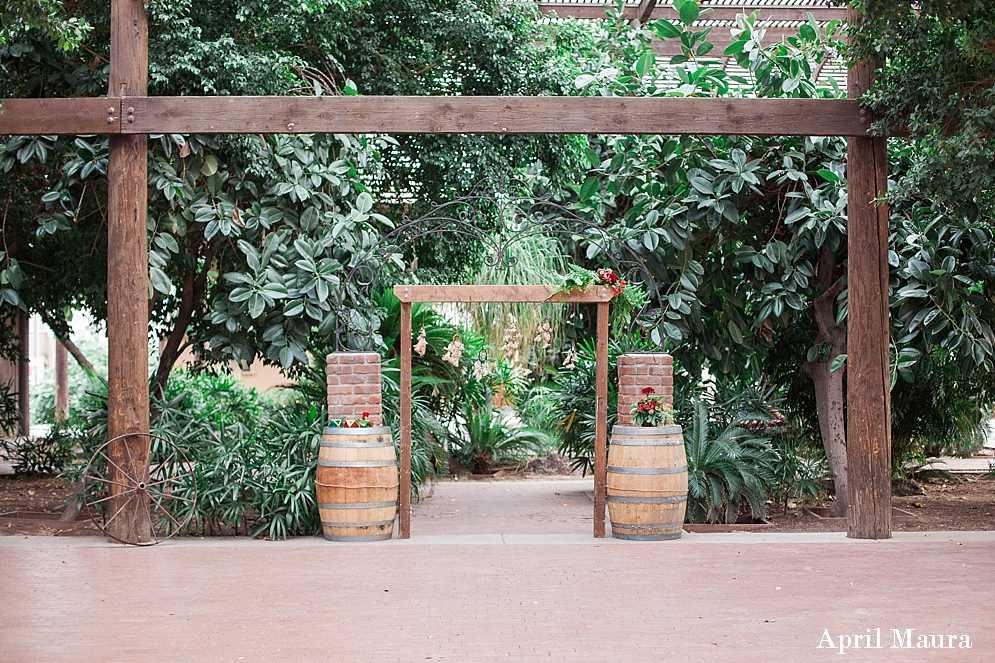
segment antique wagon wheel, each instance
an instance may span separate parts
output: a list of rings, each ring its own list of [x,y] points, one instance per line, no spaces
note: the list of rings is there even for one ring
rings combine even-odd
[[[101,445],[90,459],[83,476],[83,508],[100,531],[113,540],[132,545],[154,545],[174,536],[185,528],[194,514],[197,497],[197,484],[192,463],[179,447],[162,437],[145,433],[133,433],[116,437]],[[144,437],[150,440],[150,458],[147,475],[137,476],[130,470],[134,465],[128,445],[124,444],[125,452],[129,462],[121,464],[110,457],[108,450],[112,443],[130,437]],[[117,535],[113,526],[122,513],[129,513],[126,507],[137,502],[138,518],[147,520],[149,531],[149,541],[128,540]],[[117,470],[117,477],[113,480],[107,476],[109,467]],[[111,495],[110,490],[113,485],[120,489],[116,495]],[[114,512],[110,512],[110,504],[115,504]]]

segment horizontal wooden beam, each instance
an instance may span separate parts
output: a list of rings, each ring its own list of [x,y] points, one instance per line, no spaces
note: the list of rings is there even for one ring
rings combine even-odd
[[[735,41],[731,34],[728,26],[714,26],[708,36],[708,40],[716,47],[705,57],[713,59],[722,56],[725,49]],[[772,26],[762,28],[766,31],[762,42],[766,45],[782,43],[789,37],[798,36],[798,27]],[[680,39],[673,39],[661,40],[654,38],[651,43],[652,50],[662,56],[673,56],[682,52]]]
[[[0,135],[60,135],[113,134],[120,133],[121,123],[121,98],[48,98],[44,99],[0,99]]]
[[[580,303],[609,302],[613,296],[611,292],[606,286],[595,286],[566,293],[557,291],[559,287],[548,285],[448,285],[444,286],[430,285],[398,285],[393,288],[394,294],[403,302],[449,302],[472,303],[502,302],[545,303]]]
[[[162,97],[128,98],[127,104],[134,107],[134,122],[122,123],[121,133],[198,133],[203,134],[290,133],[483,134],[626,134],[799,135],[866,136],[869,122],[856,100],[784,99],[580,97],[530,97],[324,96],[320,97]]]
[[[225,134],[328,133],[445,134],[538,134],[801,135],[866,136],[869,117],[855,100],[805,99],[574,97],[493,97],[357,96],[287,97],[148,97],[69,99],[7,99],[0,117],[0,134],[142,134],[175,133]],[[122,113],[109,112],[119,107]]]
[[[734,21],[738,15],[749,15],[758,10],[760,20],[787,21],[806,21],[810,12],[817,22],[827,22],[834,19],[846,21],[847,8],[825,6],[811,7],[762,5],[747,3],[740,5],[712,5],[701,3],[702,12],[700,21]],[[605,19],[612,4],[564,3],[538,2],[539,11],[545,14],[554,14],[562,18],[569,17],[583,19]],[[679,20],[679,13],[670,5],[661,5],[654,8],[651,14],[651,20],[660,19]],[[639,7],[633,6],[625,8],[625,18],[636,19]]]

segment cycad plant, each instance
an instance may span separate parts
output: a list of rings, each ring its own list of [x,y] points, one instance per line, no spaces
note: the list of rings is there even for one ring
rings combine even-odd
[[[754,518],[762,518],[766,512],[767,489],[774,485],[773,464],[776,456],[765,438],[756,437],[735,425],[728,425],[718,435],[714,435],[709,416],[709,408],[701,398],[693,398],[689,404],[690,416],[688,424],[683,430],[688,464],[688,488],[687,521],[698,523],[735,522],[745,501]]]
[[[496,410],[489,402],[478,408],[467,408],[466,417],[466,436],[452,453],[463,467],[472,469],[475,474],[489,473],[492,463],[502,461],[520,461],[549,445],[549,435],[543,431],[523,425],[513,419],[507,411]]]

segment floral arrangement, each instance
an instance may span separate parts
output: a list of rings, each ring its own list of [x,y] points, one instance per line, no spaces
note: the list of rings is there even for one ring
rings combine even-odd
[[[632,405],[631,413],[635,426],[650,427],[674,424],[673,410],[661,403],[655,395],[654,387],[645,387],[642,391],[644,397]]]
[[[551,323],[547,320],[543,320],[536,330],[536,335],[533,342],[544,350],[550,348],[552,340],[552,328]]]
[[[613,289],[613,296],[623,295],[627,282],[610,269],[599,269],[595,272],[597,280],[602,284]]]
[[[502,351],[509,362],[515,363],[521,340],[521,334],[517,328],[516,321],[512,317],[510,327],[504,332],[504,343],[502,347]]]
[[[635,313],[639,311],[646,305],[648,298],[646,291],[641,285],[629,282],[610,269],[604,268],[593,271],[574,265],[569,265],[569,273],[563,277],[563,283],[559,290],[567,293],[592,286],[603,285],[612,289],[614,303],[611,314],[611,323],[614,334],[623,333],[630,324]]]
[[[369,420],[370,412],[362,412],[362,418],[358,420],[352,419],[337,419],[329,421],[329,428],[366,428],[373,427],[373,422]]]

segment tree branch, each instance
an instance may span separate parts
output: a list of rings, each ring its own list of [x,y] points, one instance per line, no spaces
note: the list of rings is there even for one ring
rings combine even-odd
[[[39,311],[40,316],[56,337],[66,348],[85,372],[90,376],[95,377],[107,386],[107,381],[98,373],[93,365],[85,356],[75,343],[71,339],[67,333],[64,337],[59,335],[55,321],[49,313],[44,311]]]

